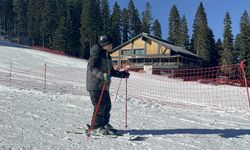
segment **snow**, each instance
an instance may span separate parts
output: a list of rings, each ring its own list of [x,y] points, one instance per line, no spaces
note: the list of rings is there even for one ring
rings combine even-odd
[[[93,109],[91,102],[85,87],[85,77],[87,62],[83,60],[36,51],[29,49],[4,46],[0,46],[0,137],[0,149],[59,149],[114,150],[155,150],[176,149],[191,150],[214,149],[231,150],[235,149],[248,150],[250,146],[250,112],[245,110],[217,110],[209,107],[197,109],[197,107],[191,105],[196,102],[190,100],[188,106],[184,106],[181,99],[172,94],[173,90],[167,95],[158,95],[163,92],[160,90],[155,93],[150,93],[150,88],[155,88],[162,89],[163,84],[155,84],[160,79],[144,77],[133,72],[128,82],[130,87],[128,93],[128,129],[125,128],[125,97],[124,92],[125,80],[122,80],[121,88],[116,100],[116,92],[120,79],[113,78],[111,89],[112,101],[111,124],[124,133],[129,133],[132,135],[138,135],[142,138],[138,141],[131,141],[121,138],[91,138],[87,139],[86,135],[65,133],[69,131],[81,132],[83,127],[90,122]],[[20,72],[13,75],[18,84],[13,83],[11,88],[3,80],[8,80],[7,73],[9,72],[10,62],[12,62],[17,71],[26,70],[24,73]],[[46,62],[48,66],[48,88],[46,92],[43,91],[42,69]],[[201,85],[193,86],[193,88],[206,87],[210,85]],[[146,88],[145,83],[149,84],[152,79],[154,84]],[[173,82],[185,86],[183,82],[174,80]],[[232,91],[234,87],[228,87],[227,90]],[[246,106],[247,104],[240,103],[239,106]],[[144,90],[139,92],[139,88]],[[178,103],[180,107],[175,107]],[[132,84],[136,81],[137,85]],[[36,88],[31,86],[36,85]]]

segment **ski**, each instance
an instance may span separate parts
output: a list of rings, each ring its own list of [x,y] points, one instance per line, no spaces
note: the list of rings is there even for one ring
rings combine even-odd
[[[68,134],[77,134],[81,135],[85,133],[77,131],[72,131],[66,130],[68,131],[64,131]]]
[[[119,129],[118,132],[116,134],[112,135],[103,135],[92,133],[91,133],[90,137],[96,139],[101,138],[99,139],[106,138],[112,138],[125,139],[129,141],[141,141],[145,140],[145,138],[141,136],[137,135],[130,135],[129,133],[123,134],[119,133]],[[64,131],[68,134],[84,135],[86,135],[87,137],[88,129],[83,130],[85,131],[68,131],[70,130]]]
[[[95,134],[91,134],[90,137],[97,138],[112,138],[125,139],[131,141],[140,141],[144,140],[144,138],[140,136],[136,135],[131,135],[127,133],[128,134],[122,134],[116,133],[118,134],[110,135],[103,135]]]

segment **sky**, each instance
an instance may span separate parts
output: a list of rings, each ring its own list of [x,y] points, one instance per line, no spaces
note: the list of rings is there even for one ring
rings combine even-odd
[[[153,20],[158,19],[161,24],[163,36],[165,40],[168,36],[168,23],[169,13],[172,6],[176,5],[179,12],[181,16],[185,15],[187,19],[188,23],[189,35],[191,38],[192,34],[192,27],[195,14],[200,2],[203,2],[207,16],[209,26],[213,31],[216,39],[221,38],[223,39],[223,35],[224,25],[223,23],[226,12],[230,13],[232,24],[232,32],[235,37],[239,33],[240,27],[240,18],[246,9],[250,14],[250,0],[134,0],[136,7],[141,15],[145,7],[146,1],[150,2],[152,9],[152,16]],[[113,8],[113,4],[117,1],[122,9],[128,6],[129,0],[113,0],[109,0],[112,12]]]

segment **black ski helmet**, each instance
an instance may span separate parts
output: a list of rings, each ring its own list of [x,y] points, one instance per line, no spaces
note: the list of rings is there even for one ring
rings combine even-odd
[[[104,36],[99,36],[99,37],[98,41],[101,46],[106,46],[104,45],[112,44],[112,38],[108,35],[102,35]]]

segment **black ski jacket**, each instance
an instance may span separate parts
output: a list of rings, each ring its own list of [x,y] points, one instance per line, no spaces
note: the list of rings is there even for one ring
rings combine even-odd
[[[109,73],[114,77],[124,78],[124,73],[119,71],[114,70],[112,63],[111,57],[109,53],[102,49],[103,48],[99,45],[96,45],[92,47],[90,51],[90,57],[88,61],[87,71],[86,86],[88,91],[95,90],[102,90],[102,88],[104,84],[104,79],[103,77],[104,73]],[[108,83],[105,90],[109,90],[110,83]]]

